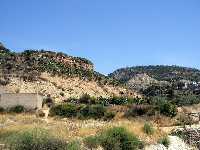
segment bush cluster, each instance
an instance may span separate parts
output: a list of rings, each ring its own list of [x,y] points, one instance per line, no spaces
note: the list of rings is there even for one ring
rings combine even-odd
[[[174,98],[174,102],[179,106],[185,106],[189,105],[196,104],[200,103],[200,97],[194,94],[193,94],[189,93],[191,94],[178,95]]]
[[[91,105],[84,105],[66,104],[62,104],[54,106],[50,109],[50,114],[53,115],[55,115],[63,117],[77,117],[81,119],[89,119],[87,118],[101,119],[101,118],[106,120],[110,120],[114,118],[115,114],[115,113],[107,111],[106,107],[103,107],[105,106],[99,104]]]
[[[19,105],[9,108],[9,112],[20,113],[25,112],[25,110],[24,106],[20,105]]]
[[[110,104],[119,105],[123,105],[128,104],[128,100],[126,98],[118,97],[113,97],[109,100],[110,102]]]
[[[97,97],[99,98],[91,97],[89,94],[85,93],[87,94],[83,94],[79,99],[69,98],[69,101],[75,100],[77,102],[81,104],[101,104],[105,106],[114,105],[119,105],[136,104],[141,104],[145,103],[145,100],[144,100],[140,98],[123,97],[118,97],[116,96],[108,98],[102,97]]]
[[[96,148],[99,146],[100,146],[105,150],[131,150],[138,149],[143,147],[143,143],[133,134],[129,133],[125,128],[119,127],[114,127],[102,132],[100,135],[86,138],[84,141],[85,144],[88,148],[93,149],[91,148]]]
[[[163,102],[165,103],[161,103],[159,106],[159,109],[160,113],[167,116],[172,117],[176,116],[177,112],[177,110],[176,105],[172,104],[169,102]]]
[[[156,110],[155,109],[153,106],[149,105],[144,105],[140,104],[142,105],[132,105],[129,110],[125,113],[125,116],[130,117],[128,116],[134,117],[138,116],[149,115],[149,116],[154,115]]]
[[[161,114],[171,117],[172,117],[176,116],[177,112],[177,106],[170,101],[169,100],[168,101],[166,97],[162,97],[156,96],[157,97],[153,97],[151,102]]]
[[[81,109],[79,113],[80,116],[86,118],[96,118],[94,119],[102,118],[106,112],[106,108],[102,105],[88,105],[82,108]]]
[[[55,115],[65,117],[75,117],[77,114],[77,109],[76,105],[72,104],[62,104],[54,106],[50,109],[50,114],[53,115]]]
[[[97,99],[95,97],[91,97],[90,95],[86,93],[87,94],[83,94],[78,100],[79,103],[86,104],[96,104],[97,103]]]
[[[66,150],[70,150],[68,149],[68,145],[65,141],[55,137],[49,134],[49,133],[47,130],[39,128],[34,128],[36,129],[31,129],[19,132],[16,133],[8,137],[7,136],[6,143],[7,147],[12,150],[40,150],[38,149],[45,150]]]

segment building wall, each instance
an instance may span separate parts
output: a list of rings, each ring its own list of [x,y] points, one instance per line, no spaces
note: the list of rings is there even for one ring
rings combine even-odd
[[[35,94],[37,93],[4,93],[0,95],[0,106],[6,108],[12,107],[17,105],[21,105],[28,109],[42,108],[40,107],[42,107],[42,103],[43,97],[40,95]]]

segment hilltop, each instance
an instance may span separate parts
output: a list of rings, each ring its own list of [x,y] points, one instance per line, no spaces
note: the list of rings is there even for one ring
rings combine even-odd
[[[155,66],[149,65],[151,66],[141,66],[122,68],[117,70],[110,74],[109,73],[109,77],[113,78],[124,84],[128,84],[129,88],[136,89],[144,89],[148,87],[157,84],[155,85],[160,85],[162,86],[182,84],[182,86],[190,85],[195,84],[197,85],[200,81],[200,70],[193,68],[184,67],[176,66],[169,66],[159,65]]]
[[[158,65],[154,66],[150,65],[151,66],[141,66],[122,68],[117,70],[110,74],[109,76],[119,80],[122,82],[126,82],[132,78],[139,74],[146,74],[150,77],[155,79],[159,81],[169,81],[167,82],[182,80],[188,80],[197,82],[200,81],[200,70],[193,68],[184,67],[176,66],[170,66]]]

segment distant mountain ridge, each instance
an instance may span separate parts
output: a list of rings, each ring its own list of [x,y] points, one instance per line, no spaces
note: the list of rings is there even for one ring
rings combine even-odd
[[[165,90],[169,89],[169,87],[173,90],[179,93],[185,91],[189,92],[190,93],[199,93],[200,91],[200,70],[193,68],[184,67],[176,66],[169,66],[159,65],[155,66],[149,65],[151,66],[141,66],[122,68],[117,70],[110,74],[108,75],[111,77],[126,85],[128,89],[130,89],[135,90],[144,94],[145,93],[147,93],[143,91],[149,91],[153,92],[154,89],[155,91],[155,86],[158,90],[163,89],[159,92],[163,92]]]
[[[137,75],[138,74],[145,74],[152,78],[153,78],[159,81],[168,81],[168,82],[180,80],[188,80],[198,82],[200,81],[200,70],[193,68],[183,67],[177,66],[173,65],[175,66],[156,65],[156,66],[151,65],[149,66],[141,66],[122,68],[117,70],[110,74],[108,75],[111,77],[125,83],[126,82]]]

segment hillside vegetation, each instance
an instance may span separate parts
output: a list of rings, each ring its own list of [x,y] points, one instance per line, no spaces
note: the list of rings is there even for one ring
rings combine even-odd
[[[40,50],[26,50],[22,52],[17,53],[6,48],[0,43],[0,65],[1,75],[0,82],[4,89],[3,91],[13,92],[34,93],[38,91],[43,95],[50,95],[54,98],[60,101],[65,100],[72,97],[79,97],[84,94],[87,93],[92,96],[97,97],[103,96],[104,97],[110,97],[114,95],[120,96],[120,93],[132,93],[132,97],[136,93],[129,91],[120,85],[118,81],[109,77],[99,73],[94,70],[94,66],[92,62],[84,58],[69,56],[63,53],[50,51]],[[9,75],[15,75],[13,76],[7,76]]]
[[[178,105],[185,105],[196,104],[200,102],[200,70],[192,68],[183,67],[177,66],[138,66],[136,67],[132,67],[119,69],[109,75],[111,77],[118,80],[122,83],[126,84],[127,85],[129,89],[133,89],[138,91],[147,97],[151,102],[155,99],[164,99],[172,102]]]
[[[196,81],[196,82],[200,81],[200,70],[194,68],[190,68],[177,66],[167,66],[161,65],[153,66],[149,65],[151,66],[141,66],[122,68],[117,70],[110,74],[109,76],[119,80],[122,82],[125,82],[129,80],[138,74],[146,74],[152,78],[153,78],[159,81],[167,81],[171,82],[172,81],[185,80]]]
[[[94,71],[92,62],[84,58],[76,57],[69,56],[63,53],[59,53],[51,51],[39,50],[25,50],[24,52],[20,53],[16,53],[9,50],[2,50],[0,54],[1,68],[3,72],[7,74],[11,73],[15,73],[26,76],[29,76],[29,79],[34,79],[34,77],[38,76],[43,72],[47,72],[53,75],[66,76],[74,77],[78,77],[82,79],[94,80],[99,82],[100,83],[117,84],[117,81],[114,80],[99,73]]]

